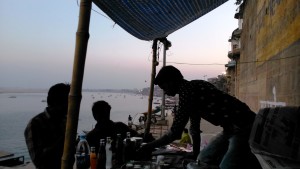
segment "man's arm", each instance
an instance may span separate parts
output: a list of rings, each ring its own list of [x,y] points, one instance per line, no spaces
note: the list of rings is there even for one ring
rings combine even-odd
[[[201,138],[200,133],[201,135],[200,124],[200,114],[195,114],[191,116],[190,121],[190,133],[192,137],[193,143],[193,153],[194,157],[197,157],[198,153],[199,155],[200,150]]]
[[[190,95],[183,95],[180,97],[178,110],[176,113],[175,111],[173,123],[169,131],[165,135],[158,139],[145,145],[144,149],[154,149],[152,148],[163,146],[168,144],[172,142],[177,139],[180,139],[183,131],[189,119],[189,113],[191,110],[191,104],[192,104],[189,97],[188,96]]]

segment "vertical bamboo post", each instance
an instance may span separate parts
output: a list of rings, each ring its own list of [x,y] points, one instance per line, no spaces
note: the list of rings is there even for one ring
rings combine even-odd
[[[165,120],[165,93],[166,92],[162,91],[162,96],[161,111],[161,119],[164,120]],[[163,67],[167,66],[166,65],[166,50],[168,50],[167,41],[167,39],[164,39],[163,42],[164,46],[163,57]]]
[[[80,104],[82,96],[81,91],[82,93],[82,85],[84,73],[85,62],[89,36],[89,28],[92,0],[81,0],[80,4],[79,17],[78,27],[76,35],[76,42],[72,77],[71,88],[69,96],[69,100],[67,121],[64,146],[64,150],[61,167],[63,169],[72,169],[74,160],[76,138],[78,123],[79,112],[80,108]]]
[[[165,120],[165,92],[163,89],[162,94],[162,99],[161,102],[162,100],[161,105],[161,120]],[[164,45],[163,58],[163,67],[167,66],[166,65],[166,45]]]
[[[151,121],[152,109],[153,98],[154,86],[154,81],[156,73],[157,59],[156,61],[157,55],[156,57],[157,51],[157,40],[156,38],[153,42],[152,50],[153,50],[152,67],[151,79],[150,88],[149,96],[148,101],[148,111],[146,124],[144,136],[145,137],[149,134],[150,130]]]
[[[161,38],[161,42],[164,44],[163,59],[163,67],[167,66],[166,65],[166,52],[169,48],[170,46],[171,48],[171,42],[166,39],[168,38],[163,38],[162,40]],[[165,106],[166,108],[165,103],[165,91],[162,91],[162,101],[161,106],[162,104],[161,108],[162,106],[161,111],[161,119],[164,120],[165,120],[165,109],[166,111]]]

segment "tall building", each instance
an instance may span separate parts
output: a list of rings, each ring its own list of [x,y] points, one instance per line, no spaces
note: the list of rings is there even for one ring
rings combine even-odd
[[[238,20],[238,28],[233,31],[230,39],[231,49],[228,54],[230,61],[225,65],[227,69],[227,82],[230,93],[246,103],[250,106],[252,110],[257,111],[261,108],[267,107],[288,106],[300,106],[300,7],[300,0],[278,0],[274,1],[266,0],[242,0],[237,12],[234,17]]]

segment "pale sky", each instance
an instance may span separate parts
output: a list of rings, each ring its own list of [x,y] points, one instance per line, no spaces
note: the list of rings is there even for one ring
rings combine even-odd
[[[75,39],[78,22],[79,8],[76,0],[53,0],[49,1],[27,0],[0,0],[0,87],[37,88],[48,88],[56,83],[65,82],[71,82],[75,45]],[[128,33],[109,19],[99,14],[106,15],[93,4],[93,9],[100,13],[91,11],[90,32],[83,84],[83,88],[110,89],[141,89],[150,85],[152,50],[152,41],[146,41],[140,40]],[[238,20],[233,18],[237,8],[234,0],[230,0],[214,10],[195,21],[166,37],[172,43],[172,47],[167,51],[167,61],[167,65],[171,64],[180,69],[184,77],[188,80],[215,77],[225,71],[225,65],[228,61],[227,53],[230,49],[229,39],[233,30],[238,27]],[[159,58],[162,62],[163,51],[161,50]],[[188,64],[174,64],[179,62]],[[157,69],[161,69],[161,62]],[[203,64],[217,64],[215,65],[201,65]]]

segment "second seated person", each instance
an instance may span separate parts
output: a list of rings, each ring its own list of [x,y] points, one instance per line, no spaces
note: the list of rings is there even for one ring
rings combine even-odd
[[[111,107],[106,101],[101,100],[94,103],[92,109],[92,113],[94,118],[97,122],[95,128],[88,133],[87,136],[87,140],[90,146],[96,148],[96,152],[98,152],[99,145],[100,141],[100,139],[107,139],[105,138],[110,137],[114,140],[116,139],[117,135],[117,134],[121,134],[122,139],[126,139],[126,132],[130,132],[131,136],[137,136],[138,134],[136,131],[130,128],[125,124],[121,122],[114,122],[110,119],[110,115]]]

